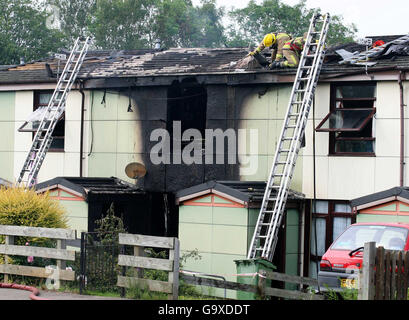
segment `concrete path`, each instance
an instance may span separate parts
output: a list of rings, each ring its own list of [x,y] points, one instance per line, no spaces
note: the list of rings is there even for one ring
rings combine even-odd
[[[59,292],[47,291],[40,290],[40,293],[39,297],[51,300],[129,300],[123,298],[96,296],[83,295],[68,293]],[[30,297],[31,292],[23,290],[9,289],[4,289],[0,288],[0,300],[31,300]]]

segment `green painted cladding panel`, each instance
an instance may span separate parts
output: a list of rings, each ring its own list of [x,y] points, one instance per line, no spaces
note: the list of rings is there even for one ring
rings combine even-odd
[[[205,273],[211,274],[212,272],[212,260],[213,254],[210,253],[197,250],[198,258],[200,259],[188,258],[187,256],[192,253],[193,249],[191,250],[181,250],[181,260],[183,257],[182,265],[181,269],[183,270],[200,272]]]
[[[291,275],[298,275],[299,259],[299,254],[300,250],[299,245],[300,238],[299,231],[299,221],[300,215],[297,209],[288,209],[286,216],[286,242],[285,249],[286,253],[285,262],[285,273]],[[289,290],[297,290],[297,285],[293,284],[286,283],[285,288]]]
[[[212,232],[213,230],[212,239],[212,252],[216,253],[220,253],[242,255],[246,255],[247,243],[247,227],[243,226],[231,226],[217,225],[213,225]]]
[[[396,205],[396,203],[391,204],[387,205],[386,205],[379,208],[371,209],[374,211],[390,211],[392,212],[397,210]]]
[[[407,212],[409,212],[409,206],[405,205],[401,203],[400,206],[400,211]]]
[[[217,196],[214,197],[214,202],[220,204],[232,204],[233,202],[219,197]]]
[[[247,226],[248,221],[248,217],[247,208],[241,208],[221,207],[213,207],[213,223],[222,225],[241,226]]]
[[[12,152],[4,152],[0,151],[0,178],[6,179],[7,180],[11,182],[13,182],[15,178],[14,177],[13,173],[14,167],[14,153]]]
[[[356,219],[357,223],[366,222],[398,222],[409,223],[409,216],[399,215],[385,215],[365,214],[358,214]]]
[[[67,192],[63,191],[61,191],[60,196],[62,197],[75,198],[75,196]]]
[[[196,224],[211,224],[212,222],[212,207],[208,206],[196,206],[183,205],[179,206],[179,222],[189,223]]]
[[[196,200],[193,200],[193,202],[198,203],[211,203],[212,201],[212,196],[205,196],[207,197],[200,198]]]
[[[248,222],[248,226],[255,226],[257,223],[258,218],[260,211],[260,209],[249,208],[248,211],[248,218],[249,216]]]
[[[59,200],[59,202],[64,208],[66,212],[68,220],[69,228],[81,231],[88,231],[88,204],[84,201],[79,201]]]
[[[15,92],[0,92],[0,131],[3,137],[7,137],[7,139],[0,139],[0,178],[8,180],[12,182],[14,181],[14,177],[13,173],[14,169],[14,145],[16,129],[14,125],[15,117]]]
[[[181,245],[181,250],[187,250],[189,251],[197,249],[203,252],[212,252],[212,224],[200,224],[179,222],[179,238]]]
[[[213,254],[212,261],[212,274],[220,275],[225,277],[227,281],[237,282],[236,271],[236,267],[235,260],[241,260],[246,258],[245,255],[221,254]],[[237,299],[237,291],[233,290],[226,290],[226,294],[227,298],[233,299]],[[220,297],[224,297],[224,289],[215,289],[214,292],[216,296]]]
[[[113,153],[99,153],[93,152],[88,159],[88,175],[91,177],[107,177],[116,176],[116,155]]]
[[[3,121],[14,121],[15,119],[15,92],[0,92],[0,120]]]

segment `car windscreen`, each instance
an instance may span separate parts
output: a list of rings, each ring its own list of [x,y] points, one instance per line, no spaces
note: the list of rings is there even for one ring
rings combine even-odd
[[[391,250],[403,250],[405,246],[408,235],[408,229],[399,227],[376,225],[354,225],[345,230],[336,240],[331,247],[331,249],[346,250],[353,250],[360,247],[363,247],[366,242],[376,242],[376,246],[382,246],[386,249]]]

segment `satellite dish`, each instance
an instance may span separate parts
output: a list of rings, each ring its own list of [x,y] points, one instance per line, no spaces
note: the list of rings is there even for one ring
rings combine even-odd
[[[147,171],[146,170],[145,166],[143,164],[134,162],[136,163],[131,163],[126,166],[125,171],[126,175],[130,178],[132,179],[136,179],[141,178],[145,176]]]

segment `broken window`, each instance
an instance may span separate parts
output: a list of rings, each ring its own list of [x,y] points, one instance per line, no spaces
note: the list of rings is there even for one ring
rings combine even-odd
[[[317,127],[315,131],[322,132],[330,132],[330,154],[345,155],[374,155],[375,151],[374,124],[374,116],[376,112],[375,104],[376,100],[376,84],[370,83],[361,84],[336,84],[331,87],[331,108],[330,112],[321,122]]]
[[[173,130],[173,125],[175,121],[180,121],[182,135],[187,129],[195,129],[199,131],[201,135],[200,143],[204,148],[204,141],[206,125],[207,92],[205,87],[197,82],[196,79],[190,78],[189,79],[185,79],[180,82],[176,81],[172,83],[168,90],[168,111],[167,128],[171,135],[171,144],[175,138]],[[182,148],[192,142],[193,138],[192,136],[191,141],[180,141]]]
[[[41,121],[45,115],[47,111],[48,104],[52,97],[53,93],[48,91],[46,92],[34,92],[34,101],[33,112],[28,118],[24,124],[17,130],[20,132],[32,132],[34,137],[36,133]],[[50,147],[49,151],[53,151],[58,152],[64,151],[65,129],[65,113],[63,113],[56,125],[52,134],[53,140]]]

